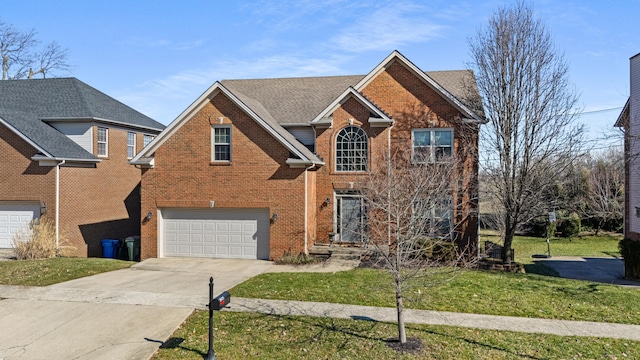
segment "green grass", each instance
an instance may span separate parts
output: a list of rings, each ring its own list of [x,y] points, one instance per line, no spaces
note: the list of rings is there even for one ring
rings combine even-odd
[[[407,308],[497,315],[636,324],[640,324],[640,290],[611,285],[530,274],[519,274],[470,270],[463,270],[453,280],[436,287],[416,287],[406,293],[407,298],[415,300],[406,304]],[[364,269],[332,273],[269,273],[260,275],[234,287],[230,292],[233,296],[255,298],[326,302],[373,306],[395,307],[394,295],[389,274],[382,270]]]
[[[597,257],[621,257],[618,248],[618,243],[622,238],[622,234],[612,233],[600,233],[598,236],[587,234],[571,238],[554,238],[550,239],[551,256],[574,256]],[[537,254],[547,254],[547,245],[546,238],[541,238],[525,236],[516,236],[513,242],[513,246],[515,253],[515,261],[525,264],[532,263],[532,255]],[[480,236],[482,242],[486,240],[501,244],[499,237],[495,232],[483,230]]]
[[[133,262],[122,261],[113,259],[91,258],[54,258],[42,260],[22,260],[0,261],[0,284],[7,285],[40,286],[45,286],[96,274],[126,268],[134,264]]]
[[[220,359],[434,359],[608,359],[638,358],[640,352],[640,342],[625,340],[533,334],[439,326],[427,326],[407,325],[407,336],[420,338],[425,346],[420,353],[415,355],[398,353],[386,346],[386,339],[397,338],[397,328],[395,324],[343,319],[268,315],[249,313],[220,312],[215,314],[215,356]],[[182,325],[154,356],[153,360],[174,359],[201,359],[206,355],[208,346],[208,312],[196,312]]]

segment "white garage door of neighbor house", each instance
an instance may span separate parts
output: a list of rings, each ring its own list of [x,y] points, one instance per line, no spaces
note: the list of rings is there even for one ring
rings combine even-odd
[[[164,256],[258,259],[269,259],[269,209],[165,209],[162,211],[164,236]]]
[[[27,227],[30,221],[40,216],[38,204],[10,203],[0,203],[0,248],[13,248],[13,236],[19,229]]]

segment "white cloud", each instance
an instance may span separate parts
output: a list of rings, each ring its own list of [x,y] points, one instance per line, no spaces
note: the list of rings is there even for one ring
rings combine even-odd
[[[423,15],[429,14],[426,8],[409,3],[394,3],[376,10],[373,14],[361,17],[361,20],[343,30],[342,34],[335,36],[332,40],[341,51],[359,52],[396,49],[406,44],[424,42],[440,36],[445,27],[431,22]]]

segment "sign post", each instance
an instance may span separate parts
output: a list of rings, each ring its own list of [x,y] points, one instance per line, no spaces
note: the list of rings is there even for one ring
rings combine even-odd
[[[547,230],[547,241],[548,251],[548,255],[549,259],[551,257],[550,248],[550,234],[551,224],[555,223],[556,221],[556,215],[554,211],[550,212],[549,213],[549,224]]]

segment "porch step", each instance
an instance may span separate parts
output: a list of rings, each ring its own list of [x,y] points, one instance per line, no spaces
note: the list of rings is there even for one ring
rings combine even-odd
[[[309,249],[309,253],[312,255],[327,256],[331,259],[348,261],[351,260],[355,261],[359,261],[370,249],[366,249],[362,247],[355,247],[331,246],[323,244],[316,244]]]

